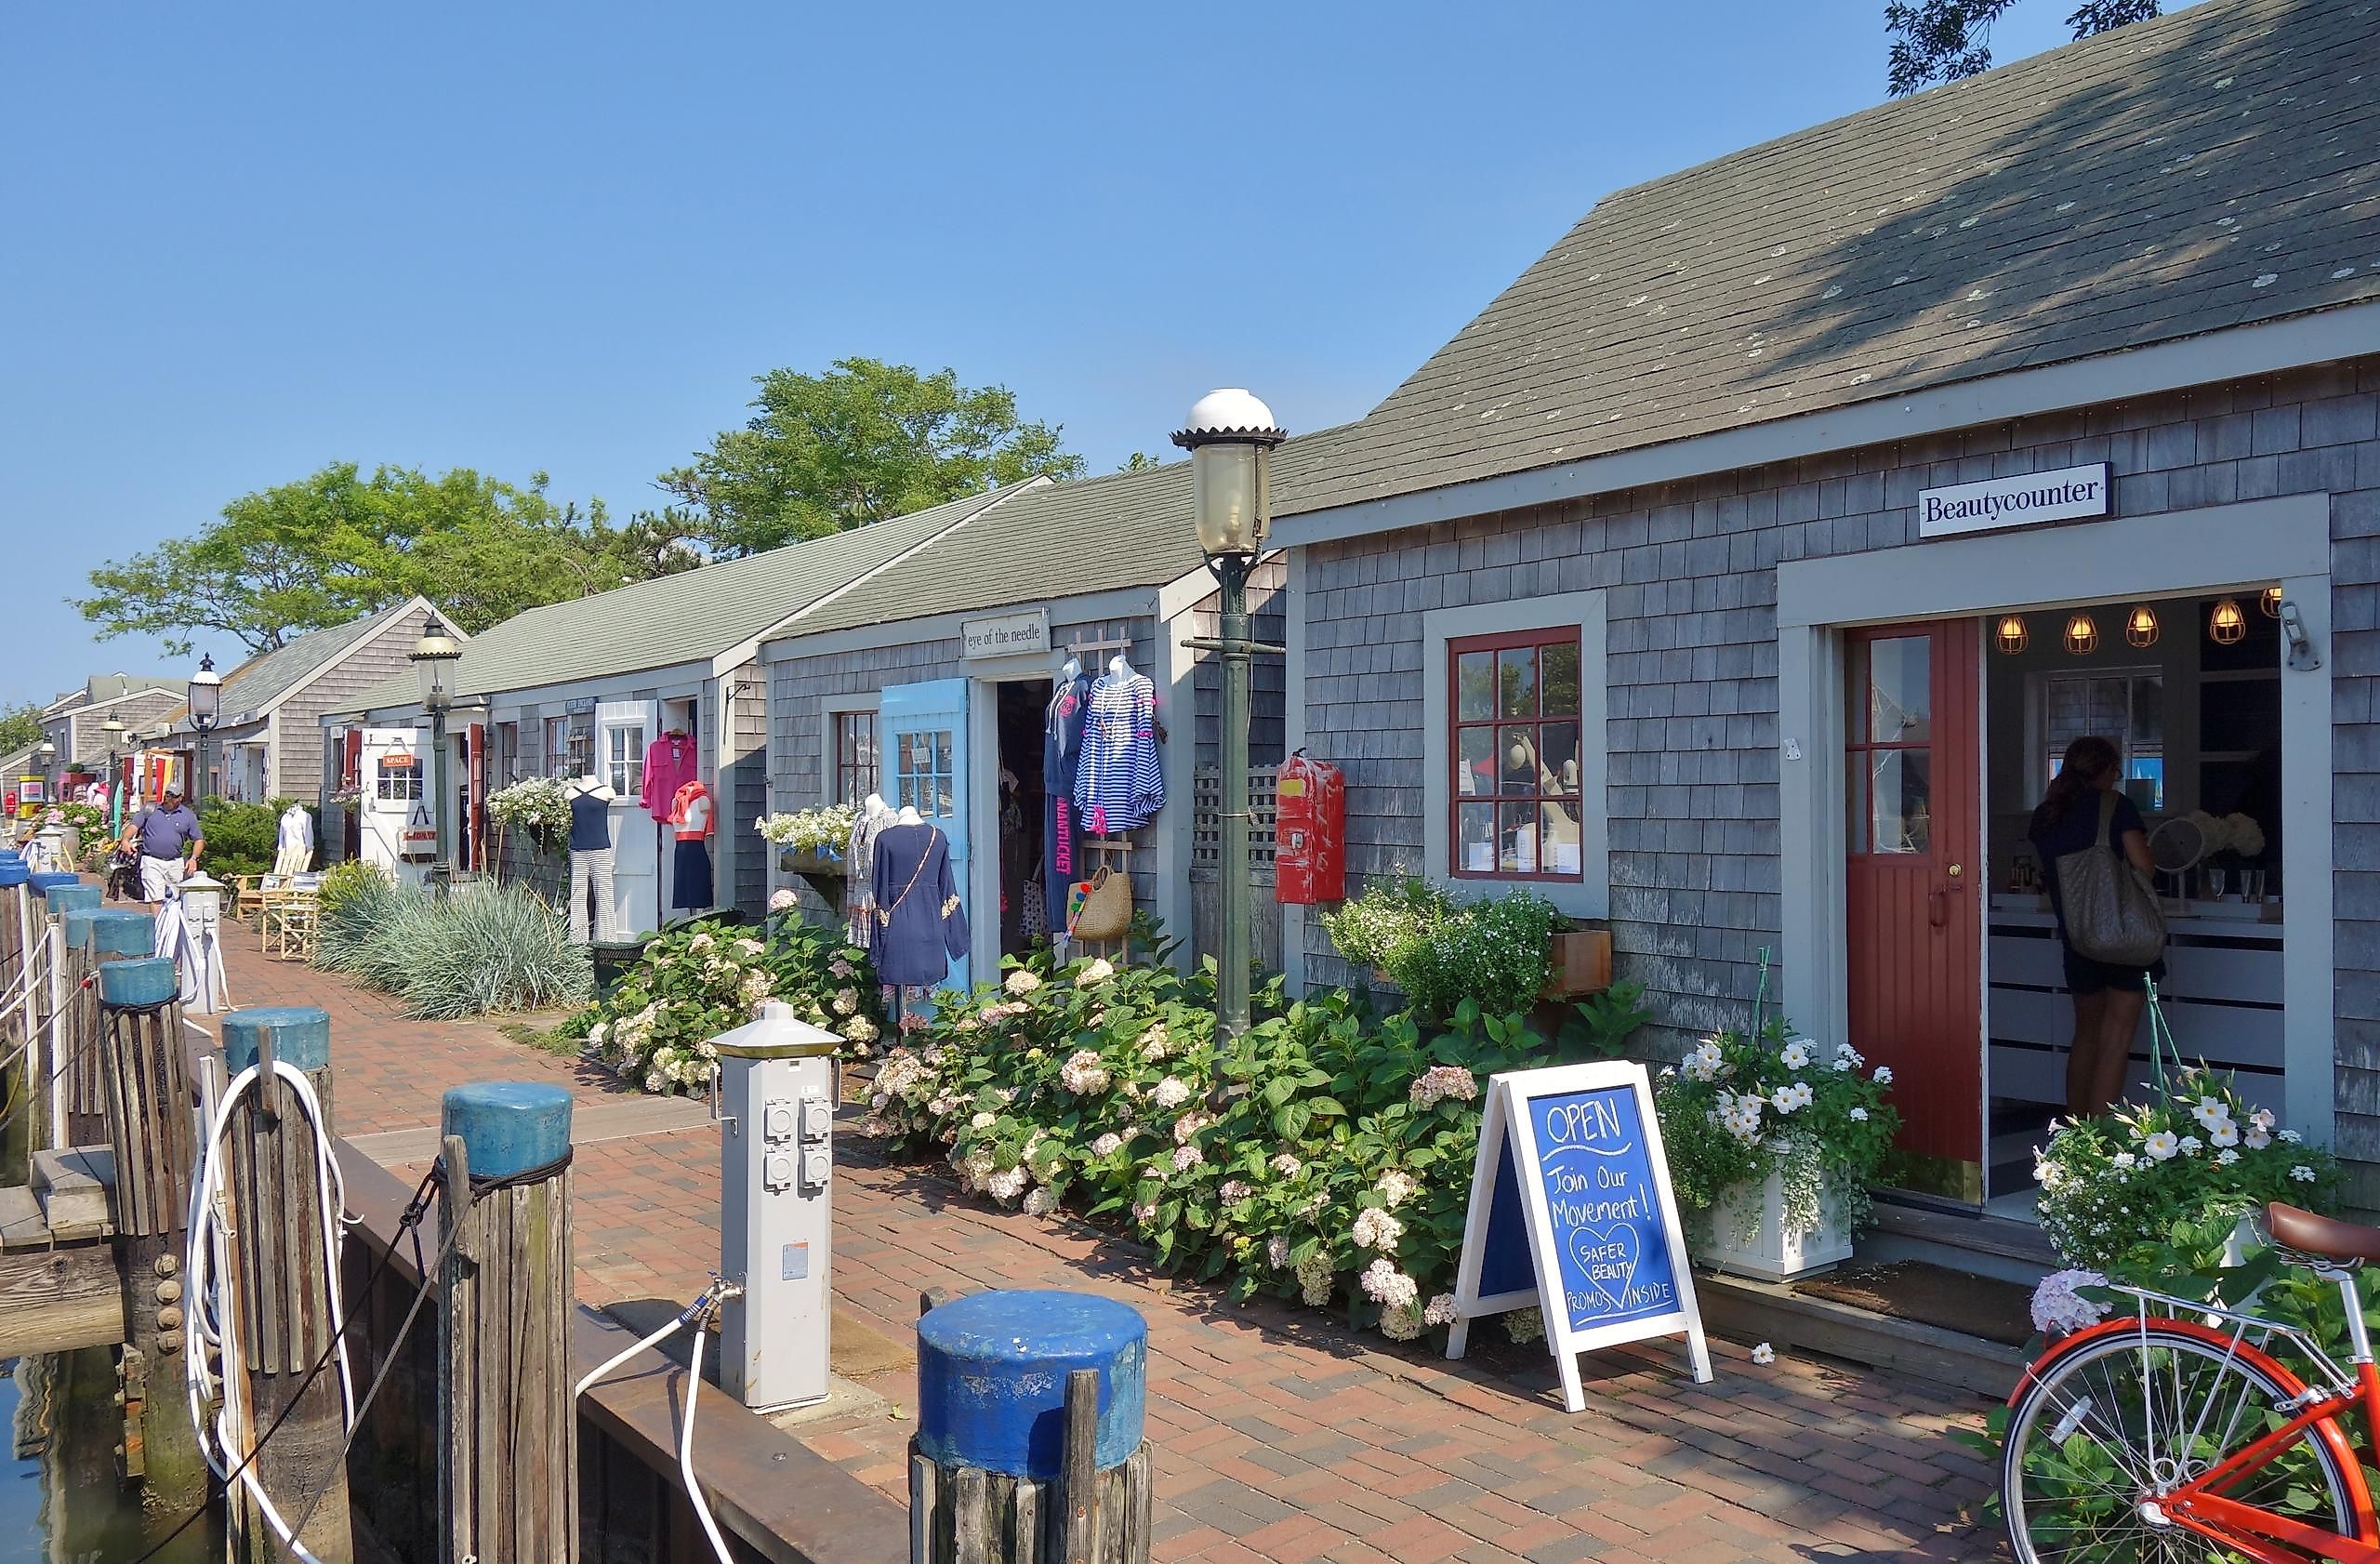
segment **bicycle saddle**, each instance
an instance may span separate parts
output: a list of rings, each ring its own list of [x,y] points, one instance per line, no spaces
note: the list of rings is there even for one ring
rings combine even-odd
[[[2380,1227],[2326,1217],[2279,1202],[2271,1202],[2266,1212],[2268,1230],[2274,1242],[2285,1248],[2326,1258],[2380,1263]]]

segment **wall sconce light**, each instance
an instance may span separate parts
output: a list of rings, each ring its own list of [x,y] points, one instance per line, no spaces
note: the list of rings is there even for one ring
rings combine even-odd
[[[2282,602],[2282,589],[2277,585],[2264,590],[2259,596],[2259,606],[2267,617],[2278,619],[2281,616]]]
[[[1998,650],[2003,654],[2012,656],[2023,653],[2030,643],[2029,627],[2023,616],[2010,615],[2001,618],[1995,628],[1995,640]]]
[[[2246,632],[2246,623],[2243,612],[2236,600],[2227,598],[2218,602],[2212,612],[2209,623],[2209,636],[2218,644],[2229,645],[2242,642]]]
[[[2088,614],[2078,612],[2069,618],[2064,635],[2064,645],[2070,654],[2081,656],[2090,655],[2096,651],[2098,638],[2096,623]]]
[[[2320,658],[2312,643],[2295,603],[2283,602],[2276,612],[2287,644],[2287,662],[2293,669],[2303,671],[2316,670],[2321,667]]]
[[[2157,617],[2152,608],[2145,603],[2133,606],[2126,616],[2124,631],[2127,642],[2135,648],[2146,649],[2156,643],[2160,629]]]

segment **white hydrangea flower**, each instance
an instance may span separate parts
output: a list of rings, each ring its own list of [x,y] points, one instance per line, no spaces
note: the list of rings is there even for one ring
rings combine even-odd
[[[1027,968],[1017,968],[1010,973],[1003,984],[1005,990],[1013,995],[1021,996],[1031,993],[1042,986],[1040,979]]]
[[[1289,1239],[1281,1235],[1274,1235],[1268,1239],[1266,1248],[1267,1263],[1272,1269],[1280,1269],[1289,1266],[1292,1246]]]
[[[1385,1211],[1376,1208],[1366,1208],[1356,1213],[1351,1235],[1352,1241],[1357,1248],[1394,1251],[1404,1231],[1404,1225]]]
[[[2030,1308],[2035,1328],[2047,1335],[2062,1334],[2096,1324],[2108,1312],[2105,1306],[2081,1296],[2075,1289],[2084,1286],[2106,1286],[2108,1278],[2094,1270],[2069,1269],[2052,1273],[2037,1285]]]
[[[1103,1158],[1110,1156],[1123,1146],[1123,1137],[1114,1132],[1102,1133],[1092,1144],[1091,1149],[1094,1155]]]
[[[1157,1208],[1154,1203],[1136,1202],[1130,1208],[1130,1214],[1133,1221],[1139,1226],[1145,1227],[1153,1224],[1157,1215]]]
[[[1512,1312],[1504,1317],[1503,1328],[1508,1339],[1516,1345],[1526,1345],[1542,1339],[1544,1334],[1541,1313],[1536,1306]]]
[[[1431,1326],[1444,1326],[1452,1324],[1457,1318],[1457,1305],[1453,1294],[1441,1292],[1431,1298],[1422,1311],[1424,1321]]]
[[[1160,1062],[1168,1056],[1170,1051],[1170,1039],[1165,1024],[1158,1023],[1151,1026],[1142,1036],[1139,1041],[1140,1056],[1146,1062]]]
[[[1178,1146],[1172,1155],[1172,1164],[1178,1172],[1186,1172],[1197,1166],[1203,1165],[1206,1160],[1203,1152],[1194,1145]]]
[[[1096,1051],[1082,1048],[1070,1054],[1061,1068],[1060,1080],[1065,1090],[1078,1095],[1095,1094],[1106,1090],[1110,1082],[1110,1077]]]
[[[1172,1109],[1189,1099],[1192,1093],[1189,1085],[1175,1076],[1168,1075],[1160,1080],[1153,1089],[1151,1094],[1152,1101],[1161,1109]]]
[[[1294,1155],[1285,1152],[1276,1155],[1270,1160],[1268,1166],[1277,1175],[1284,1178],[1296,1178],[1302,1170],[1302,1162]]]
[[[1302,1300],[1308,1305],[1317,1306],[1329,1304],[1331,1298],[1335,1278],[1335,1271],[1327,1253],[1319,1249],[1296,1266],[1295,1275],[1300,1285]]]
[[[1210,1116],[1194,1111],[1183,1114],[1174,1123],[1171,1133],[1173,1139],[1177,1145],[1187,1145],[1199,1131],[1215,1122],[1214,1119]]]
[[[997,1121],[997,1116],[988,1111],[978,1111],[970,1119],[970,1127],[975,1129],[984,1129],[993,1126]]]
[[[1022,1165],[991,1173],[984,1182],[988,1192],[1003,1205],[1015,1202],[1025,1189],[1029,1176]]]
[[[798,898],[795,892],[790,889],[780,889],[771,895],[767,905],[770,912],[782,913],[792,909],[797,904]]]
[[[1115,975],[1115,967],[1104,958],[1094,960],[1082,969],[1075,980],[1077,987],[1089,987],[1106,981]]]
[[[1359,1280],[1365,1293],[1375,1301],[1393,1308],[1406,1307],[1413,1304],[1418,1296],[1418,1285],[1412,1279],[1397,1270],[1393,1261],[1383,1257],[1372,1261],[1360,1275]]]
[[[1057,1198],[1055,1193],[1045,1186],[1033,1189],[1025,1199],[1022,1209],[1028,1214],[1038,1216],[1046,1215],[1057,1207]]]
[[[864,1043],[873,1041],[879,1035],[879,1027],[866,1016],[854,1016],[844,1025],[841,1035],[853,1042]]]
[[[1228,1202],[1235,1202],[1248,1199],[1254,1192],[1252,1186],[1243,1181],[1235,1179],[1223,1182],[1218,1190],[1219,1199]]]
[[[1394,1209],[1417,1195],[1421,1187],[1420,1183],[1409,1174],[1399,1170],[1391,1169],[1383,1172],[1373,1186],[1382,1197],[1389,1208]]]
[[[1409,1305],[1383,1309],[1379,1324],[1382,1332],[1391,1341],[1403,1342],[1416,1339],[1425,1332],[1426,1325],[1418,1307]]]

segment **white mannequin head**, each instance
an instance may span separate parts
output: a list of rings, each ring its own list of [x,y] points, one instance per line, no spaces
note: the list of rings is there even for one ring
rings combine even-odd
[[[898,823],[906,825],[921,825],[924,819],[914,805],[905,806],[899,811]]]
[[[879,793],[871,792],[865,799],[862,807],[862,814],[866,816],[879,815],[889,812],[889,806]]]
[[[1053,683],[1060,685],[1068,683],[1080,676],[1081,667],[1078,658],[1069,655],[1064,661],[1057,671]]]
[[[1111,660],[1108,666],[1108,673],[1120,678],[1132,676],[1134,671],[1126,656],[1119,652]]]

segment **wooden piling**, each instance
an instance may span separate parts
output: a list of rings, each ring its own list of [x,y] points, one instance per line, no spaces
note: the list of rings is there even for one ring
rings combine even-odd
[[[178,1517],[205,1499],[208,1478],[183,1390],[186,1330],[182,1268],[192,1172],[194,1157],[193,1102],[181,1037],[178,969],[169,958],[112,961],[98,975],[107,1027],[101,1044],[109,1141],[114,1159],[116,1253],[124,1292],[126,1344],[123,1353],[126,1476],[141,1479],[149,1506]]]
[[[96,983],[97,967],[115,961],[150,958],[153,953],[155,922],[148,914],[103,908],[70,910],[60,921],[61,948],[70,959],[62,974],[66,981],[63,1035],[67,1051],[56,1093],[62,1107],[63,1145],[81,1148],[107,1144],[106,1103],[100,1034],[106,1023]]]
[[[542,1084],[496,1083],[454,1088],[445,1093],[442,1117],[447,1196],[441,1203],[441,1242],[454,1246],[439,1270],[442,1296],[438,1410],[442,1439],[439,1488],[444,1564],[575,1564],[577,1556],[576,1428],[571,1320],[574,1279],[568,1164],[571,1101],[566,1091]]]
[[[66,921],[73,912],[98,910],[101,900],[101,887],[83,883],[77,875],[35,874],[30,883],[40,892],[48,950],[41,965],[47,976],[36,998],[39,1041],[28,1056],[37,1067],[26,1082],[32,1096],[27,1115],[33,1126],[32,1146],[41,1149],[66,1149],[76,1144],[67,1137],[64,1071],[71,1066],[78,1035],[73,1029],[73,1012],[81,998],[88,966],[87,952],[74,948]]]
[[[295,1526],[312,1505],[299,1542],[325,1564],[346,1564],[354,1557],[344,1454],[344,1417],[337,1365],[328,1360],[337,1325],[331,1307],[314,1136],[333,1137],[329,1020],[322,1009],[253,1008],[228,1014],[222,1024],[224,1068],[232,1080],[254,1066],[263,1081],[233,1107],[217,1154],[224,1158],[223,1201],[231,1245],[230,1273],[220,1282],[236,1298],[247,1426],[235,1432],[247,1451],[271,1429],[253,1467],[284,1523]],[[287,1553],[242,1485],[235,1485],[230,1553],[233,1564],[275,1564]],[[293,1085],[274,1075],[275,1059],[303,1071],[322,1110],[320,1126],[310,1123]],[[358,1360],[358,1377],[368,1380],[369,1364]]]

